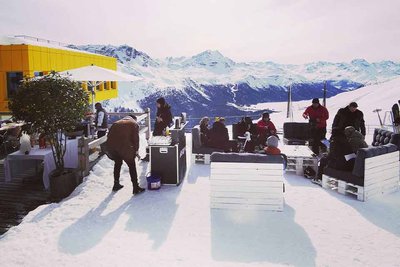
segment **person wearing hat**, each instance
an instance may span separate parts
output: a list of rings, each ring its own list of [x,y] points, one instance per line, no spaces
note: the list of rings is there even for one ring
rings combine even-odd
[[[307,107],[303,114],[304,118],[309,120],[310,128],[310,139],[313,152],[318,156],[320,147],[325,148],[325,145],[321,143],[321,140],[325,139],[326,133],[326,126],[327,126],[326,122],[329,117],[329,112],[324,106],[320,105],[318,97],[312,100],[312,105]]]
[[[260,145],[264,146],[268,137],[272,135],[276,135],[276,128],[274,124],[270,119],[270,115],[267,111],[262,114],[262,118],[257,122],[257,128],[259,141]]]
[[[339,109],[334,119],[332,126],[332,128],[337,128],[344,132],[345,128],[348,126],[352,126],[364,136],[366,135],[366,131],[364,118],[363,113],[362,111],[358,110],[358,104],[355,102],[351,102],[347,107]]]
[[[275,136],[273,135],[268,137],[266,143],[266,147],[264,148],[264,152],[268,155],[280,155],[281,153],[280,149],[278,147],[279,139]]]
[[[162,97],[158,99],[157,98],[156,103],[157,109],[155,125],[154,126],[153,136],[160,136],[164,134],[164,132],[169,125],[171,125],[172,121],[171,107],[170,105],[166,103],[165,99]]]
[[[220,149],[226,152],[232,151],[234,152],[238,152],[238,145],[237,141],[233,140],[229,140],[229,137],[228,130],[225,125],[225,118],[223,117],[215,117],[215,122],[214,122],[212,127],[209,132],[209,136],[208,147],[211,147]]]

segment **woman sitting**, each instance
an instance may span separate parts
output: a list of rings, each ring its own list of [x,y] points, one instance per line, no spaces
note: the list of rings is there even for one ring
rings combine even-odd
[[[200,127],[200,137],[202,145],[207,146],[210,138],[209,135],[210,137],[209,121],[210,121],[209,117],[203,117],[200,121],[199,123]]]

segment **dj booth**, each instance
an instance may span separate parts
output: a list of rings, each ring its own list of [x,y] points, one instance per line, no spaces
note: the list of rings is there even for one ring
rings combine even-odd
[[[185,177],[187,167],[186,156],[186,138],[184,129],[187,123],[188,122],[182,123],[176,123],[175,128],[169,130],[171,135],[165,136],[158,136],[152,137],[149,141],[150,166],[152,175],[160,175],[162,184],[172,184],[179,185]]]

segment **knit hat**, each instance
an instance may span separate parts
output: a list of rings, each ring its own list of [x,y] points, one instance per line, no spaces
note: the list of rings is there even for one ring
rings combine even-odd
[[[223,117],[215,117],[215,122],[224,121],[225,121],[225,118]]]
[[[352,102],[348,105],[351,107],[357,108],[358,106],[359,105],[355,102]]]
[[[160,104],[162,106],[164,106],[166,102],[164,98],[162,97],[159,98],[155,101]]]
[[[278,143],[279,141],[277,137],[272,135],[273,136],[269,136],[267,139],[267,143],[266,141],[268,147],[276,147],[276,148],[278,147]]]

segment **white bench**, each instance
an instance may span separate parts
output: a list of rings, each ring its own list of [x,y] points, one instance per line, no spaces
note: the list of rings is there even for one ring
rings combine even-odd
[[[274,162],[269,163],[235,162],[224,162],[214,161],[214,152],[211,157],[210,192],[210,207],[216,209],[243,209],[283,211],[283,162],[281,156],[272,156],[248,154],[249,156],[275,157]],[[237,153],[228,153],[232,155]]]
[[[329,188],[337,191],[342,194],[348,194],[355,195],[359,201],[365,201],[373,197],[388,194],[399,190],[399,151],[392,152],[368,158],[365,159],[364,180],[364,186],[356,185],[324,174],[322,177],[322,188]]]

